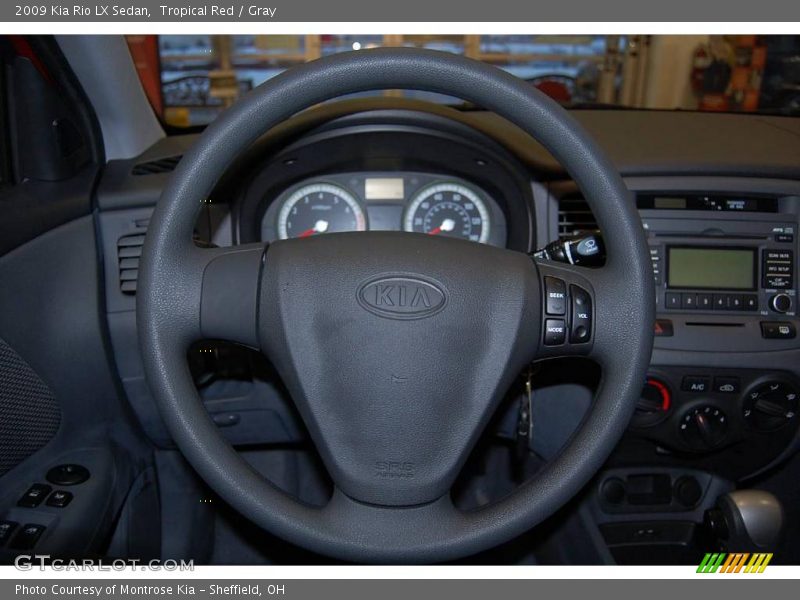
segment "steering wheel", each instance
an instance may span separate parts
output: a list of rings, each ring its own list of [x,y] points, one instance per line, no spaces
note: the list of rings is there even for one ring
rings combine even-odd
[[[579,491],[604,463],[627,425],[644,380],[653,342],[654,288],[649,254],[639,217],[627,189],[609,160],[568,113],[527,83],[496,68],[455,55],[415,49],[380,49],[334,55],[288,70],[249,93],[211,124],[180,162],[152,215],[142,257],[137,304],[138,327],[147,380],[175,443],[203,479],[222,498],[252,522],[296,545],[342,559],[361,562],[439,562],[465,556],[510,540],[547,518]],[[504,116],[541,142],[575,178],[604,232],[607,254],[605,267],[592,269],[533,259],[526,254],[467,241],[396,232],[343,233],[226,248],[198,248],[191,240],[199,209],[231,162],[266,131],[304,108],[340,95],[389,87],[422,90],[464,98]],[[325,507],[308,506],[281,491],[254,470],[226,442],[199,399],[185,357],[190,343],[208,338],[230,340],[261,350],[277,368],[333,481],[334,491]],[[600,365],[603,375],[592,409],[560,454],[531,480],[497,503],[469,511],[457,510],[448,493],[473,446],[515,377],[533,360],[570,355],[588,356]]]

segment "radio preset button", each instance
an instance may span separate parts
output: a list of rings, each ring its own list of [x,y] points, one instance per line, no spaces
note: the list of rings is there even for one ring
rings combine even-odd
[[[697,296],[693,293],[683,293],[681,296],[681,309],[695,309],[697,305]]]
[[[665,296],[665,307],[669,309],[681,309],[681,294],[674,292],[667,292]]]
[[[744,310],[751,311],[757,311],[759,303],[758,300],[758,296],[755,294],[747,294],[743,296],[744,300],[743,305],[744,303]]]
[[[704,310],[713,310],[713,295],[708,293],[701,293],[697,295],[697,308]]]
[[[753,312],[759,310],[758,294],[729,294],[725,293],[719,294],[686,292],[680,293],[668,291],[665,295],[665,308],[669,309],[726,311]]]

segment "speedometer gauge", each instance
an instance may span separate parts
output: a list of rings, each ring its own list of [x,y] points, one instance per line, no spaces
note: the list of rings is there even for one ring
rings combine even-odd
[[[491,226],[489,212],[486,205],[477,192],[461,184],[455,183],[439,183],[422,189],[412,199],[405,213],[403,226],[405,231],[453,237],[484,243],[488,242]]]
[[[300,187],[285,200],[280,209],[277,219],[277,228],[280,239],[308,237],[314,235],[329,232],[362,231],[366,229],[366,216],[361,206],[351,193],[339,186],[326,183],[316,183]]]

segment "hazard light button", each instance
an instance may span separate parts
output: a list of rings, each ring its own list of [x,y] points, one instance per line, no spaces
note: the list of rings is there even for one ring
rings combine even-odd
[[[654,331],[655,337],[672,337],[674,334],[673,324],[671,320],[667,319],[656,319],[654,327]]]

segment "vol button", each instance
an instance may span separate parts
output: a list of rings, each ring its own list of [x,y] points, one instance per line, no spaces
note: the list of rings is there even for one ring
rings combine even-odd
[[[592,304],[590,295],[583,289],[575,285],[570,285],[570,292],[572,299],[571,320],[570,341],[573,343],[583,343],[588,342],[591,336],[592,324]]]

